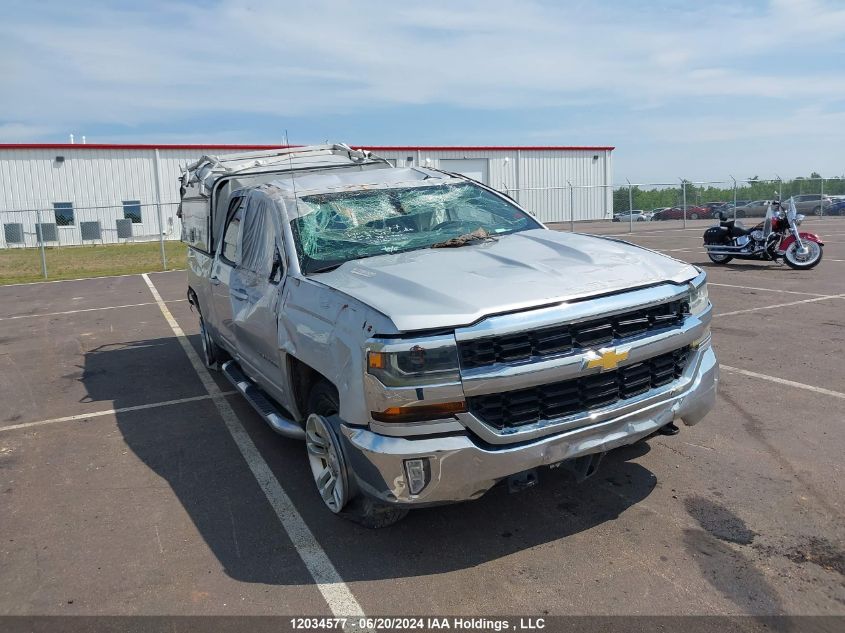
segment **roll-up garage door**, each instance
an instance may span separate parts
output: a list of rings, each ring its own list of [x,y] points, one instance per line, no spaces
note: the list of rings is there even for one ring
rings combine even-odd
[[[474,179],[486,184],[488,184],[488,159],[454,159],[440,158],[439,163],[440,169],[450,172],[456,172]]]

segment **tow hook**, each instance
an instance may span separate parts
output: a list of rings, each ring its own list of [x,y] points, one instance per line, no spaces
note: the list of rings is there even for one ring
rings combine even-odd
[[[606,453],[602,452],[587,455],[564,461],[557,465],[572,473],[577,483],[581,483],[592,476],[597,472],[599,465]]]
[[[508,489],[509,493],[517,493],[533,487],[538,484],[538,473],[536,469],[531,469],[509,476],[508,479]]]

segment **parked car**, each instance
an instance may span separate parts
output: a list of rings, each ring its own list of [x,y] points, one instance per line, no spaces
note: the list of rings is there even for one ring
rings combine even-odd
[[[840,216],[845,215],[845,199],[836,197],[832,197],[830,205],[826,207],[824,211],[824,215],[831,216]]]
[[[735,211],[735,205],[732,203],[726,203],[723,207],[716,212],[717,217],[721,213],[725,215],[725,217],[732,218],[734,217],[739,218],[743,218],[747,216],[741,206],[737,206]]]
[[[654,214],[653,220],[673,220],[684,219],[684,211],[681,206],[668,208]],[[686,219],[698,219],[708,217],[712,217],[709,210],[701,206],[695,206],[687,205]]]
[[[604,452],[639,441],[677,420],[696,425],[714,405],[719,370],[710,335],[711,311],[704,272],[692,265],[622,241],[547,229],[511,199],[473,179],[424,167],[394,167],[374,154],[340,145],[324,145],[201,158],[182,173],[180,210],[188,252],[188,298],[197,313],[205,365],[220,371],[278,434],[302,440],[316,490],[328,510],[374,528],[394,523],[411,508],[477,499],[500,481],[515,491],[536,485],[540,468],[561,466],[581,480],[594,473]]]
[[[728,206],[728,202],[709,202],[702,205],[701,206],[707,213],[706,217],[711,218],[718,217],[718,214],[726,210]]]
[[[633,210],[614,214],[612,221],[617,222],[644,221],[649,221],[652,219],[653,213],[642,210]]]
[[[741,206],[737,206],[737,217],[764,217],[772,201],[770,200],[756,200]],[[732,213],[728,213],[728,217],[732,217]]]
[[[823,211],[830,205],[832,201],[830,195],[814,194],[802,194],[793,196],[783,203],[788,205],[789,200],[794,201],[796,209],[799,213],[821,215]]]

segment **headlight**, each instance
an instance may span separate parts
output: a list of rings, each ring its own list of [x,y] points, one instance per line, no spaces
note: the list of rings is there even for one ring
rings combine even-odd
[[[367,353],[367,371],[387,387],[419,386],[460,381],[457,350],[454,338],[445,337],[435,339],[379,344],[373,346]]]
[[[709,305],[709,300],[706,282],[706,273],[702,272],[689,283],[690,289],[689,301],[690,311],[691,315],[697,315],[703,312]]]

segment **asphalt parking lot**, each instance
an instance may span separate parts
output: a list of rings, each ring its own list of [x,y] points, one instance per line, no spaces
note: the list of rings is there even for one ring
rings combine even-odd
[[[813,271],[796,271],[770,263],[734,262],[724,267],[711,266],[700,248],[703,222],[678,226],[652,222],[627,237],[627,225],[579,225],[580,231],[609,233],[703,266],[709,273],[715,347],[723,368],[717,406],[702,424],[609,454],[597,476],[578,486],[557,471],[546,473],[539,487],[513,496],[501,488],[470,504],[418,510],[391,528],[373,532],[329,515],[316,494],[302,443],[276,436],[219,375],[204,381],[181,342],[198,351],[197,321],[185,299],[185,272],[157,273],[147,277],[175,321],[170,323],[145,278],[140,275],[0,287],[0,614],[267,614],[328,615],[339,607],[368,614],[531,615],[554,614],[796,614],[845,615],[845,369],[845,218],[810,218],[802,228],[818,232],[826,241],[824,261]],[[224,419],[217,404],[223,400],[234,414]]]

